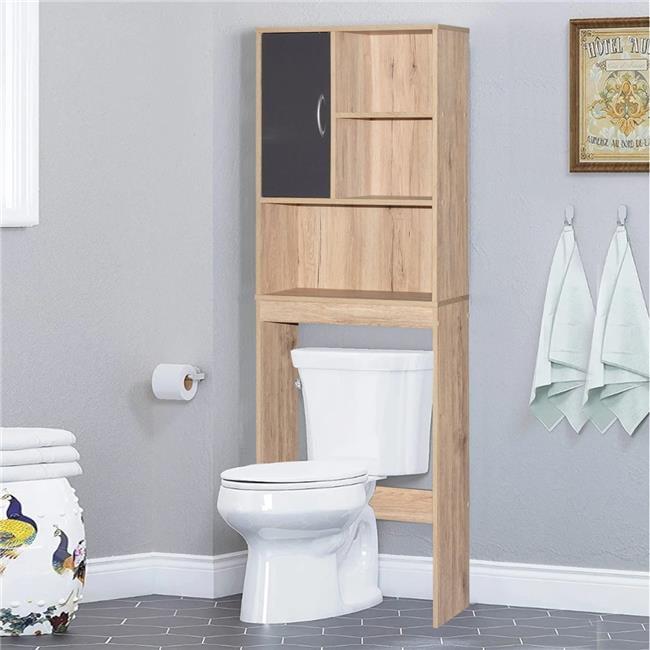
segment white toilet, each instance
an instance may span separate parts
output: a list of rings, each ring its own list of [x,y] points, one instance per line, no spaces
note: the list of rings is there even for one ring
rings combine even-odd
[[[378,557],[376,519],[369,503],[376,481],[388,476],[427,473],[429,459],[433,371],[433,352],[318,348],[301,348],[292,350],[292,362],[299,371],[304,401],[308,460],[251,465],[223,471],[217,509],[227,523],[244,537],[249,547],[240,619],[253,623],[281,623],[328,618],[373,606],[383,600],[378,585]]]

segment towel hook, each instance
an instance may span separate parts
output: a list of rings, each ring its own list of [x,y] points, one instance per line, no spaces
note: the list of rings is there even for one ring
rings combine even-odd
[[[572,205],[567,205],[565,208],[564,224],[567,226],[572,226],[575,213],[574,206]]]
[[[627,218],[627,206],[623,204],[621,204],[618,208],[618,214],[617,219],[618,225],[623,226],[625,225]]]

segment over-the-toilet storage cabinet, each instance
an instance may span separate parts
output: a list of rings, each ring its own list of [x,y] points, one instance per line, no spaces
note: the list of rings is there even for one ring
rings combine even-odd
[[[378,519],[432,524],[433,536],[433,624],[439,626],[467,606],[469,586],[468,385],[468,227],[467,218],[468,30],[444,25],[408,26],[259,29],[257,35],[257,231],[257,456],[259,462],[294,460],[298,454],[296,374],[288,353],[296,346],[299,323],[322,323],[432,329],[435,370],[432,437],[432,491],[379,486],[371,503]]]

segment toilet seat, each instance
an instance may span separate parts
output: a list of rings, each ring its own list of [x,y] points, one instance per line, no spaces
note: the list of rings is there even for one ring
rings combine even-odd
[[[321,488],[331,488],[368,482],[368,475],[365,466],[359,462],[341,459],[334,461],[297,461],[255,464],[229,469],[221,473],[222,486],[235,489],[246,490],[301,490]]]

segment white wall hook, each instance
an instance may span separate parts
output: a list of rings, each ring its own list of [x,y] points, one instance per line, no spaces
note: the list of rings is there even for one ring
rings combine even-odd
[[[619,225],[625,225],[627,218],[627,206],[623,204],[621,204],[618,208],[618,215],[617,220]]]
[[[575,214],[575,210],[573,205],[567,205],[565,208],[564,224],[568,226],[572,226]]]

